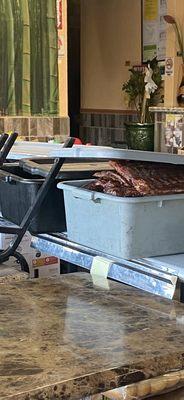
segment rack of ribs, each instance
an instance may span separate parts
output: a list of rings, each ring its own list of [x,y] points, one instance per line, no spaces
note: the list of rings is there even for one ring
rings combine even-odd
[[[156,163],[146,162],[124,161],[110,161],[110,165],[114,169],[110,171],[97,172],[94,176],[95,180],[86,186],[85,188],[96,191],[122,197],[132,197],[147,196],[184,193],[184,165],[176,165]]]

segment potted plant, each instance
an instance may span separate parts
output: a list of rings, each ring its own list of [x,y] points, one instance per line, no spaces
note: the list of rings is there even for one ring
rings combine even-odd
[[[161,92],[161,87],[162,79],[159,66],[156,57],[152,61],[148,62],[148,64],[140,70],[132,69],[134,68],[130,69],[130,77],[128,81],[123,84],[122,90],[128,95],[129,101],[129,105],[134,107],[137,112],[137,122],[125,123],[125,138],[128,148],[140,150],[154,151],[154,126],[152,114],[149,111],[149,107],[157,105],[161,101],[162,97]]]

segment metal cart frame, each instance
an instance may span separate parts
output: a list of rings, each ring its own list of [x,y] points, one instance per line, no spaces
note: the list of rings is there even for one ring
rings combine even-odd
[[[96,257],[102,257],[109,261],[108,279],[109,278],[170,299],[175,298],[182,301],[184,300],[184,288],[183,284],[184,278],[179,277],[176,269],[163,266],[158,266],[151,260],[139,259],[141,260],[125,260],[112,257],[107,254],[100,253],[94,250],[69,241],[65,234],[38,234],[32,237],[32,246],[39,250],[53,255],[68,263],[73,264],[90,271]],[[31,221],[38,211],[42,203],[65,160],[60,154],[56,156],[60,158],[56,159],[36,197],[34,203],[27,212],[20,226],[10,223],[4,219],[0,219],[0,233],[12,233],[16,235],[15,238],[6,250],[1,251],[0,256],[0,263],[4,262],[11,256],[15,256],[19,261],[24,271],[30,271],[27,263],[23,256],[19,254],[16,250],[24,234],[29,228]],[[107,159],[112,158],[111,150],[107,150],[102,156],[100,148],[94,156],[89,149],[88,157],[84,153],[78,156],[84,158],[99,158]],[[73,143],[73,139],[71,138],[65,143],[64,147],[72,147]],[[115,156],[116,159],[120,158],[122,151],[117,149]],[[65,157],[70,158],[70,149]],[[175,156],[168,159],[175,161]],[[183,158],[178,161],[183,164]]]

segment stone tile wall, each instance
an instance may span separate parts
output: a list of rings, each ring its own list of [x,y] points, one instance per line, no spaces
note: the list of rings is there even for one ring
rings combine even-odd
[[[38,139],[41,141],[45,141],[50,138],[58,136],[62,142],[70,133],[70,126],[68,117],[11,117],[5,116],[7,117],[0,117],[0,133],[14,131],[18,132],[19,136],[26,140],[34,140]]]
[[[82,112],[81,114],[80,133],[80,137],[85,144],[89,142],[95,145],[111,146],[116,147],[123,147],[124,139],[124,134],[125,128],[123,123],[128,122],[136,121],[136,113],[125,112],[121,113],[102,113]]]

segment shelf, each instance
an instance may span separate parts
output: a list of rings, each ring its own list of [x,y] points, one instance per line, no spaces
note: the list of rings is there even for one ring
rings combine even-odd
[[[149,107],[149,111],[155,113],[166,113],[171,114],[169,113],[178,114],[184,114],[184,108],[182,107]]]

